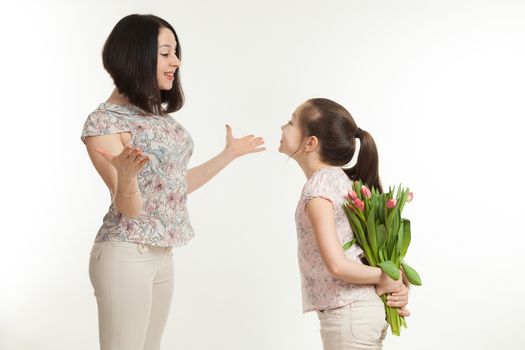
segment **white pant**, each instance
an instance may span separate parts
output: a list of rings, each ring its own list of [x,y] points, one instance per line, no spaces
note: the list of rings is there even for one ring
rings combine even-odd
[[[95,242],[92,249],[89,266],[89,273],[98,305],[99,327],[99,337],[101,350],[155,350],[160,349],[160,342],[170,308],[173,291],[173,260],[171,248],[161,248],[125,242]]]
[[[379,297],[369,300],[359,300],[339,308],[322,310],[317,312],[320,323],[320,329],[324,350],[377,350],[382,349],[382,343],[386,335],[388,327],[386,320],[384,305],[380,298]]]

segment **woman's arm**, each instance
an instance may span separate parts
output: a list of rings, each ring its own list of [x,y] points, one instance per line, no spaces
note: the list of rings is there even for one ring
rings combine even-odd
[[[190,193],[201,187],[215,176],[229,164],[235,159],[234,154],[226,149],[224,149],[221,153],[204,163],[200,165],[193,168],[189,169],[188,174],[188,193]]]
[[[124,146],[120,134],[111,134],[113,135],[95,136],[87,137],[85,141],[86,147],[92,163],[110,191],[113,203],[120,212],[127,217],[132,218],[138,216],[143,205],[143,200],[138,188],[137,175],[143,168],[149,160],[139,149],[134,149],[130,146]]]
[[[367,284],[376,285],[376,292],[379,296],[385,293],[397,292],[402,289],[403,284],[401,278],[397,281],[393,280],[379,268],[361,264],[347,258],[344,254],[343,248],[337,237],[335,223],[333,206],[328,200],[318,197],[309,201],[306,206],[306,211],[314,232],[316,240],[320,250],[321,256],[329,272],[335,277],[350,283],[359,284]]]
[[[226,147],[222,152],[208,161],[196,167],[189,169],[187,178],[188,184],[188,193],[190,193],[201,187],[215,176],[229,164],[237,158],[247,154],[264,151],[266,149],[261,147],[264,143],[263,138],[250,135],[240,138],[233,138],[231,127],[227,125]]]

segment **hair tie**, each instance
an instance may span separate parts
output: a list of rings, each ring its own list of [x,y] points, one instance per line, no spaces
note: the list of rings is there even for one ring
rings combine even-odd
[[[355,132],[354,137],[356,138],[360,138],[362,134],[362,132],[363,130],[358,127]]]

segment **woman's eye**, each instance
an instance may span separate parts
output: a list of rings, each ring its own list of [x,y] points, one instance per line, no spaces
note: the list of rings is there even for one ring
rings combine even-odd
[[[170,55],[168,54],[161,54],[162,56],[167,57]]]
[[[290,121],[288,121],[288,125],[292,125],[292,122]]]

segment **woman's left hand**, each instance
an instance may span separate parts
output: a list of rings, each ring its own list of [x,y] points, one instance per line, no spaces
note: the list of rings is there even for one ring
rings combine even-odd
[[[266,150],[266,148],[260,146],[264,145],[264,140],[260,137],[255,137],[254,135],[250,135],[239,138],[234,138],[233,136],[231,127],[228,125],[226,125],[227,132],[226,139],[226,150],[230,151],[233,157],[237,158],[243,156],[247,154],[260,152]]]

